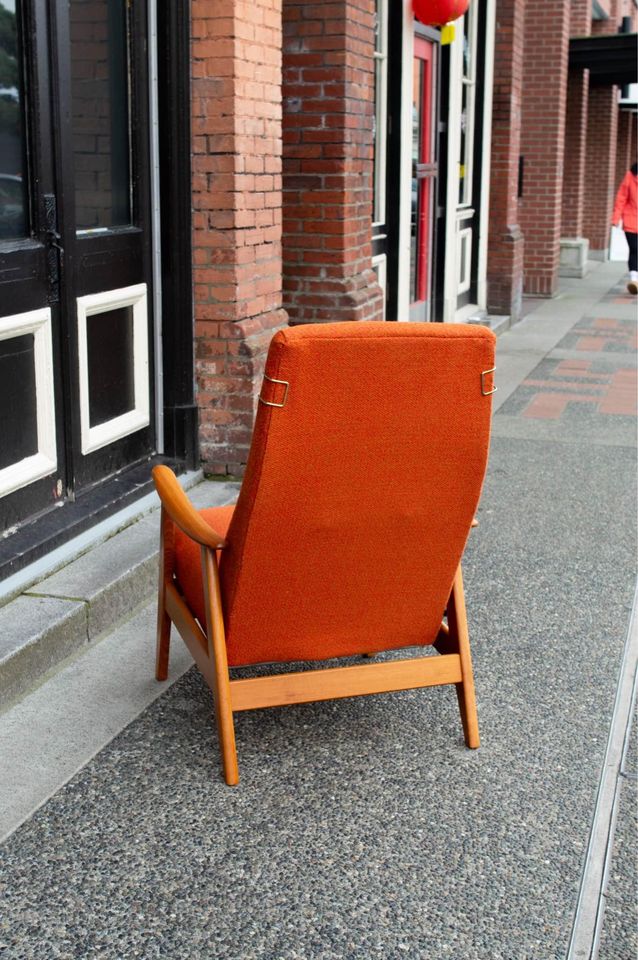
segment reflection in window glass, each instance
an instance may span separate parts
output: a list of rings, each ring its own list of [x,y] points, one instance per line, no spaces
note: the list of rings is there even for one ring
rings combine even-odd
[[[422,249],[421,220],[424,199],[423,195],[424,189],[427,185],[427,181],[423,179],[419,180],[414,179],[413,183],[410,246],[410,302],[413,303],[419,300],[418,280],[419,262],[423,253]]]
[[[475,86],[476,78],[475,74],[477,35],[476,9],[474,5],[462,19],[463,45],[462,98],[460,120],[459,179],[459,204],[470,206],[472,202],[472,181],[476,99]]]
[[[38,445],[34,342],[33,334],[0,339],[0,434],[2,438],[0,445],[0,470],[37,453]]]
[[[28,234],[24,127],[24,99],[19,37],[20,0],[0,0],[0,241],[24,237]]]
[[[410,249],[410,302],[417,301],[417,270],[418,248],[418,222],[419,216],[421,184],[418,178],[417,164],[422,161],[421,153],[422,133],[422,98],[424,65],[422,60],[415,57],[413,64],[413,75],[412,140],[412,171],[411,194],[411,226]]]
[[[386,128],[387,106],[387,82],[388,60],[387,42],[388,22],[388,9],[387,0],[376,0],[375,9],[374,89],[375,110],[373,120],[373,174],[374,196],[373,223],[384,223],[386,219],[385,200],[386,159],[387,143]]]
[[[131,219],[130,174],[128,17],[126,0],[70,0],[73,147],[75,175],[76,225],[78,230],[100,229],[129,224]]]
[[[135,405],[133,308],[129,306],[87,316],[87,341],[90,427],[94,427],[129,412]]]

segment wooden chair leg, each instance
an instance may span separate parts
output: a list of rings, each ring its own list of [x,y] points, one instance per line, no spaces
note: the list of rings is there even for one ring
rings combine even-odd
[[[239,780],[229,676],[217,562],[212,551],[203,545],[201,550],[208,643],[208,652],[213,671],[213,690],[218,734],[225,780],[228,785],[236,785]]]
[[[164,599],[161,595],[162,590],[158,599],[158,615],[157,630],[156,653],[156,663],[155,676],[158,681],[165,681],[168,675],[171,621],[162,604]]]
[[[456,689],[466,746],[473,749],[480,747],[480,743],[473,676],[461,567],[459,566],[454,581],[447,612],[449,631],[449,640],[456,648],[460,656],[462,681],[456,685]]]
[[[166,537],[173,531],[169,531],[170,520],[162,508],[161,518],[159,565],[159,577],[157,617],[156,661],[155,676],[158,681],[165,681],[168,676],[171,622],[170,618],[166,611],[166,586],[167,578],[172,576],[172,570],[167,570],[168,562],[166,546]]]

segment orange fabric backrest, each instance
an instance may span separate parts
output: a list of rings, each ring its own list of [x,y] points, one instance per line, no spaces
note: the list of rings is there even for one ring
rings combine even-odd
[[[265,374],[290,385],[282,408],[259,405],[247,470],[220,563],[230,664],[319,659],[428,643],[435,639],[480,495],[488,454],[491,402],[482,392],[481,372],[494,367],[494,335],[477,325],[374,323],[323,324],[282,330],[272,339]],[[261,396],[283,402],[285,387],[265,381]]]

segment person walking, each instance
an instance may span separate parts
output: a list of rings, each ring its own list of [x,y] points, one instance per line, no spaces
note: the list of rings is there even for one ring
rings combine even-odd
[[[638,296],[638,207],[637,203],[638,189],[638,164],[634,163],[623,179],[616,196],[612,219],[612,226],[623,227],[629,248],[629,258],[628,262],[629,276],[627,288],[630,293]]]

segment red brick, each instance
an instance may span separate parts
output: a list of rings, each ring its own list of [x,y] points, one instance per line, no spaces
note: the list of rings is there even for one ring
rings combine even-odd
[[[373,107],[374,0],[344,0],[338,3],[309,4],[294,0],[283,0],[284,43],[283,52],[284,143],[283,174],[284,223],[282,245],[284,280],[284,301],[291,323],[381,318],[382,295],[371,267],[372,177],[371,135]]]

